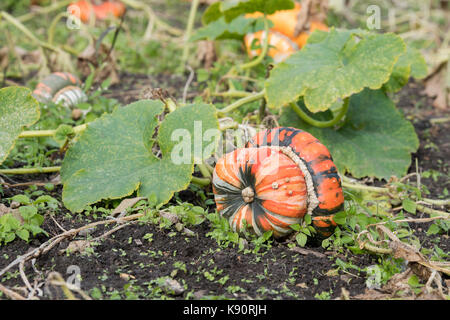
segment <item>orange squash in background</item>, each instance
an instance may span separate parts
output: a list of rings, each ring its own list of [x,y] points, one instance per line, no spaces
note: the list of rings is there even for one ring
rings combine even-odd
[[[294,9],[288,10],[282,10],[278,11],[271,15],[268,15],[267,18],[272,21],[274,25],[271,29],[272,30],[279,32],[290,38],[292,40],[301,48],[305,45],[307,39],[310,33],[316,30],[328,31],[328,27],[320,21],[311,21],[309,31],[300,33],[296,38],[295,35],[295,28],[298,20],[298,16],[300,12],[301,8],[301,4],[295,1],[295,5]],[[246,15],[247,18],[256,18],[264,16],[261,12],[258,12]]]
[[[103,20],[107,18],[110,14],[111,15],[115,17],[120,17],[124,14],[125,10],[125,6],[123,3],[114,1],[106,1],[99,5],[95,6],[94,7],[94,11],[97,19]]]
[[[120,17],[124,14],[125,10],[125,6],[122,2],[118,1],[105,1],[98,5],[93,4],[89,1],[85,0],[81,0],[71,4],[70,6],[77,6],[79,10],[79,17],[81,21],[85,23],[90,20],[91,16],[95,15],[96,19],[103,20],[109,16]],[[73,14],[77,14],[77,12],[70,12]]]
[[[295,30],[297,23],[299,14],[302,6],[296,1],[294,9],[288,10],[281,10],[267,16],[268,19],[273,22],[274,26],[270,30],[270,34],[277,33],[277,39],[284,35],[288,39],[286,40],[280,40],[272,41],[276,44],[269,43],[275,47],[268,54],[277,62],[281,61],[273,57],[282,57],[282,61],[295,51],[302,48],[305,45],[310,33],[316,30],[329,31],[328,27],[320,21],[310,21],[309,31],[305,32],[301,32],[298,36],[295,36]],[[258,32],[254,33],[252,38],[251,34],[248,34],[245,38],[245,46],[250,57],[255,56],[255,50],[251,50],[250,47],[251,42],[247,39],[260,38],[262,31]],[[263,13],[258,12],[244,15],[247,18],[255,18],[262,17]],[[286,44],[289,43],[287,40],[291,41],[296,45],[294,46]],[[293,49],[287,49],[287,47],[292,47]]]
[[[81,0],[71,4],[69,7],[70,13],[78,17],[81,21],[85,23],[89,21],[90,19],[91,14],[93,14],[93,8],[92,4],[88,1],[85,0]],[[77,9],[73,7],[78,7],[78,9]]]
[[[275,63],[281,62],[282,61],[289,56],[298,49],[298,47],[295,42],[294,42],[286,36],[276,31],[269,31],[268,39],[270,47],[269,46],[268,55],[274,59]],[[257,40],[260,48],[264,42],[266,35],[266,31],[258,31],[258,32],[247,34],[244,38],[245,45],[249,56],[250,57],[258,56],[261,52],[261,48],[256,49],[252,49],[252,45],[253,41]]]

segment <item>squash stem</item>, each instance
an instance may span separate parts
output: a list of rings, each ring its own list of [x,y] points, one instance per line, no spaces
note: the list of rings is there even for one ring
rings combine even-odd
[[[208,186],[211,182],[211,180],[206,178],[201,178],[193,176],[192,177],[191,182],[203,187]]]
[[[61,168],[60,166],[54,166],[54,167],[34,168],[25,168],[5,169],[0,169],[0,174],[9,175],[33,174],[46,173],[50,173],[59,172]]]
[[[306,113],[295,103],[291,103],[290,105],[291,107],[294,111],[302,120],[311,125],[316,127],[323,128],[331,127],[338,123],[345,115],[347,113],[349,106],[349,99],[348,97],[344,99],[344,101],[343,105],[341,109],[334,119],[327,121],[320,121],[312,118]]]
[[[269,33],[268,20],[265,15],[264,18],[264,31],[265,37],[263,43],[261,52],[257,58],[249,62],[239,66],[238,68],[242,70],[249,69],[256,66],[261,63],[267,54],[269,46]]]
[[[370,244],[366,242],[365,242],[363,246],[363,248],[374,253],[379,254],[392,254],[393,250],[389,248],[384,248],[378,247],[374,245]]]
[[[168,98],[164,100],[164,102],[170,113],[175,111],[177,107],[177,106],[176,102],[172,99],[170,98]]]
[[[213,96],[223,97],[240,98],[247,97],[251,95],[252,95],[252,93],[244,91],[233,90],[229,90],[225,92],[219,92],[210,94]]]
[[[388,188],[368,186],[356,183],[351,183],[349,179],[345,176],[341,176],[341,181],[342,187],[352,189],[359,190],[363,190],[371,192],[380,193],[388,193],[389,189]],[[416,206],[417,210],[429,214],[434,214],[441,215],[446,217],[450,217],[450,214],[446,212],[430,208],[417,203]],[[440,206],[446,206],[450,205],[450,199],[443,200],[439,200],[423,198],[421,200],[426,203],[433,205]]]
[[[264,118],[266,111],[266,100],[262,100],[258,110],[258,114],[257,123],[260,124],[261,124]]]
[[[236,109],[245,104],[264,98],[265,94],[265,90],[263,88],[263,90],[257,93],[252,94],[246,97],[240,99],[222,109],[218,110],[218,114],[223,116],[223,115],[232,111]]]
[[[197,164],[197,166],[201,173],[204,178],[211,179],[211,173],[208,168],[205,164],[204,162],[202,163]]]
[[[361,184],[355,184],[344,181],[341,182],[341,183],[343,187],[351,189],[359,190],[363,190],[372,192],[381,193],[385,193],[389,191],[387,188],[376,187],[363,185]]]
[[[19,138],[27,138],[46,137],[50,137],[54,136],[57,131],[58,130],[32,130],[28,131],[24,131],[20,133]],[[87,128],[87,124],[83,124],[72,128],[76,134],[82,132]]]
[[[55,29],[57,24],[63,17],[67,17],[69,13],[65,12],[60,12],[52,21],[49,28],[47,33],[48,37],[48,40],[47,40],[50,45],[53,45],[54,41],[54,37]]]

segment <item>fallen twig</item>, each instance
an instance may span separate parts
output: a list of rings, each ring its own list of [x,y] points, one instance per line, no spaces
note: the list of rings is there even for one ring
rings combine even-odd
[[[26,300],[26,298],[19,294],[15,292],[0,284],[0,291],[6,295],[8,297],[13,300]]]

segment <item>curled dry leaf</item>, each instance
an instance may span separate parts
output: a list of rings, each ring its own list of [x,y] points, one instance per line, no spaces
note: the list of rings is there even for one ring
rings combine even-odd
[[[303,9],[299,13],[297,24],[295,28],[295,36],[297,36],[304,31],[308,31],[312,22],[319,22],[323,23],[326,21],[328,9],[328,0],[306,0],[302,2]]]
[[[297,283],[296,286],[297,287],[304,289],[307,289],[308,287],[306,283],[304,282],[300,283]]]
[[[161,211],[160,214],[160,216],[170,221],[172,224],[176,224],[179,220],[178,216],[175,214],[174,213]]]
[[[24,223],[24,220],[21,215],[17,207],[13,208],[12,207],[8,207],[5,205],[0,203],[0,217],[4,215],[9,213],[15,218],[22,224]]]
[[[126,281],[129,281],[131,279],[136,279],[136,277],[132,275],[125,273],[120,273],[120,278]]]
[[[205,69],[210,69],[213,65],[213,64],[217,59],[214,43],[214,41],[202,40],[203,41],[198,41],[197,53],[197,57],[198,61],[202,64]]]
[[[450,105],[450,66],[448,62],[442,64],[437,68],[435,72],[430,75],[425,81],[425,88],[423,92],[430,97],[434,98],[433,106],[439,109],[448,110]]]
[[[346,290],[343,286],[341,289],[341,293],[340,300],[350,300],[350,295],[348,290]]]
[[[174,296],[182,294],[185,290],[181,284],[178,281],[171,278],[166,278],[162,284],[159,286],[169,294],[176,295]]]
[[[386,234],[390,239],[389,247],[392,249],[394,258],[401,258],[407,260],[409,266],[415,274],[424,280],[428,280],[431,274],[435,270],[450,275],[450,264],[427,260],[426,257],[421,254],[418,249],[413,246],[406,243],[400,241],[398,237],[386,227],[383,225],[377,225],[376,227],[378,231]]]
[[[70,242],[67,248],[60,250],[60,252],[61,254],[68,253],[68,254],[80,252],[81,253],[83,253],[86,249],[91,247],[91,242],[86,240],[78,240]]]
[[[298,247],[293,247],[291,250],[301,254],[304,255],[313,255],[319,258],[326,258],[326,255],[319,252],[314,251]]]
[[[102,43],[99,47],[98,52],[95,47],[92,45],[87,46],[85,50],[78,56],[78,68],[82,74],[86,77],[92,72],[90,66],[94,67],[96,74],[94,78],[94,82],[98,83],[103,81],[107,79],[111,79],[110,85],[117,84],[119,80],[118,68],[115,55],[114,50],[110,51],[109,47]]]
[[[128,198],[121,201],[121,202],[114,210],[110,215],[114,217],[124,212],[126,212],[126,210],[132,207],[138,202],[141,200],[146,199],[143,197],[136,197],[134,198]]]

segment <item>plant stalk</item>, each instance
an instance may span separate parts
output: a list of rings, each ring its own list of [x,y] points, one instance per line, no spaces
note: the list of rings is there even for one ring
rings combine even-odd
[[[144,40],[149,40],[150,38],[152,26],[154,24],[166,31],[174,36],[182,36],[182,31],[178,29],[171,26],[158,18],[149,5],[140,1],[132,0],[121,0],[124,4],[136,10],[140,10],[144,11],[148,15],[149,21],[144,37]]]
[[[204,178],[211,179],[211,173],[208,168],[205,164],[204,162],[202,163],[197,164],[197,166],[201,173]]]
[[[40,7],[39,10],[27,13],[17,18],[17,20],[21,22],[25,22],[32,19],[37,15],[43,14],[47,14],[60,9],[68,5],[72,2],[75,2],[72,0],[62,0],[45,7]]]
[[[240,99],[231,104],[224,108],[219,110],[218,111],[219,116],[222,116],[236,109],[245,104],[264,98],[265,94],[265,90],[263,88],[263,90],[257,93],[252,94],[246,97]]]
[[[211,183],[211,180],[207,178],[201,178],[193,176],[192,177],[191,182],[196,184],[202,187],[207,186]]]
[[[181,61],[180,70],[184,71],[188,58],[190,46],[189,41],[190,36],[191,38],[192,31],[194,26],[195,18],[197,11],[199,3],[199,0],[192,0],[189,16],[185,34],[184,37],[184,46]]]
[[[344,101],[343,105],[341,109],[334,119],[327,121],[320,121],[312,118],[306,113],[295,103],[291,103],[290,105],[291,107],[300,118],[307,123],[313,126],[321,128],[325,128],[334,126],[336,124],[344,117],[348,110],[349,106],[349,99],[348,97],[344,99]]]
[[[6,12],[1,10],[0,15],[7,21],[13,25],[32,41],[41,47],[57,52],[61,50],[56,47],[50,44],[40,40],[26,27],[19,21],[15,18]]]
[[[57,131],[57,129],[52,129],[54,130],[36,130],[24,131],[20,133],[19,138],[27,138],[46,137],[50,137],[54,136]],[[87,128],[87,124],[83,124],[72,128],[75,131],[73,132],[77,134],[82,132]]]
[[[346,188],[358,190],[362,190],[379,193],[385,193],[389,191],[387,188],[376,187],[363,185],[361,184],[355,184],[344,181],[344,177],[341,182],[342,186]]]
[[[172,99],[170,98],[166,98],[168,99],[164,99],[164,102],[166,106],[170,113],[174,112],[176,110],[177,106],[176,102]]]
[[[242,70],[249,69],[256,66],[261,63],[267,54],[269,46],[269,33],[268,20],[265,15],[264,18],[264,31],[265,37],[263,42],[262,49],[260,53],[257,58],[249,62],[239,66],[238,68]]]
[[[60,166],[54,166],[54,167],[34,168],[25,168],[5,169],[0,169],[0,174],[9,175],[31,174],[48,173],[50,173],[59,172],[61,168]]]
[[[250,92],[234,90],[230,90],[225,92],[211,93],[211,96],[225,97],[238,98],[248,97],[248,96],[252,95]]]

